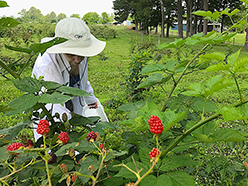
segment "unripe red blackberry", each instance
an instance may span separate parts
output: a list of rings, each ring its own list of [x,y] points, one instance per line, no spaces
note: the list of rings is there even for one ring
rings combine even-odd
[[[37,131],[38,134],[45,135],[50,131],[49,126],[49,122],[45,119],[41,120],[40,120],[36,131]]]
[[[58,137],[59,140],[57,141],[61,141],[63,144],[67,144],[69,140],[69,136],[68,133],[64,132],[61,132]]]
[[[159,156],[160,152],[160,151],[155,148],[153,148],[149,153],[150,160],[151,159],[152,159],[157,157],[157,153]]]
[[[27,146],[33,146],[33,141],[30,139],[28,139],[26,145]]]
[[[12,151],[17,150],[21,147],[25,147],[25,145],[21,144],[23,143],[16,142],[12,144],[7,146],[7,151]],[[9,153],[13,155],[17,155],[20,153]]]
[[[150,129],[151,133],[157,134],[161,134],[163,131],[163,126],[160,119],[156,116],[152,115],[148,121],[149,125],[150,125]]]
[[[92,139],[94,142],[97,137],[97,135],[94,131],[90,131],[92,132],[88,133],[87,137],[87,141],[91,141]]]

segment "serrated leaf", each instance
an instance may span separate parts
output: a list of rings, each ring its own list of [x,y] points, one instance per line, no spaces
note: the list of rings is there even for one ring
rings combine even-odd
[[[164,113],[163,118],[161,120],[164,127],[164,131],[167,131],[168,130],[178,122],[185,116],[186,112],[182,112],[176,113],[175,112],[170,110],[166,110]]]
[[[35,94],[25,94],[17,98],[8,104],[10,107],[14,109],[14,110],[6,112],[9,114],[9,113],[13,114],[15,113],[19,113],[26,110],[31,108],[38,102],[39,98],[40,97],[33,95]]]
[[[72,87],[66,86],[62,86],[57,89],[57,90],[70,95],[84,97],[90,96],[90,94],[83,90]]]
[[[224,63],[220,63],[213,65],[210,66],[205,70],[209,72],[214,71],[221,71],[221,70],[225,71],[226,69],[226,71],[230,70],[230,65],[223,62]]]
[[[199,59],[201,61],[208,61],[213,60],[220,61],[224,61],[225,57],[226,57],[224,53],[220,52],[215,52],[211,53],[208,53],[204,55],[201,55]]]
[[[12,28],[18,25],[19,24],[20,24],[16,19],[9,17],[2,17],[0,20],[0,30],[7,28]],[[4,6],[4,4],[0,2],[1,3],[0,6],[1,8],[1,5]]]
[[[211,136],[213,138],[217,141],[233,142],[244,141],[248,139],[239,132],[233,129],[220,128],[216,130],[215,130]]]
[[[59,87],[64,86],[56,82],[50,81],[41,81],[42,86],[43,86],[47,89],[57,89]]]
[[[160,165],[160,170],[163,171],[169,171],[177,168],[186,166],[189,167],[197,165],[197,164],[192,158],[187,155],[174,155],[170,156],[163,158],[162,163],[161,167]]]
[[[238,120],[243,119],[242,116],[242,114],[240,110],[238,110],[240,109],[235,107],[231,107],[225,106],[227,107],[224,107],[218,112],[223,115],[223,119],[226,121]]]
[[[30,77],[25,77],[21,80],[17,79],[15,79],[12,81],[16,88],[17,88],[23,92],[26,92],[33,93],[41,91],[41,89],[42,85],[40,81],[34,78]]]
[[[206,143],[211,143],[216,142],[214,141],[216,140],[211,137],[206,136],[208,135],[202,134],[195,134],[197,135],[193,135],[201,142]]]
[[[243,67],[248,63],[248,57],[244,56],[246,57],[239,58],[234,65],[233,71],[234,70],[236,72],[241,72],[246,71],[246,68]]]
[[[239,50],[233,54],[229,55],[227,58],[228,65],[229,63],[231,67],[233,67],[238,59],[240,54],[240,50],[242,49]]]
[[[67,95],[64,95],[58,92],[53,92],[55,93],[50,94],[52,95],[48,94],[42,94],[39,98],[39,103],[45,103],[60,104],[62,105],[71,99],[72,99],[72,97]]]

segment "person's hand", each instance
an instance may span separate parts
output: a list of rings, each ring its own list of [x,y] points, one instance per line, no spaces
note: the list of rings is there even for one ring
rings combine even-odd
[[[90,104],[88,104],[89,108],[90,109],[94,109],[98,108],[97,102]]]

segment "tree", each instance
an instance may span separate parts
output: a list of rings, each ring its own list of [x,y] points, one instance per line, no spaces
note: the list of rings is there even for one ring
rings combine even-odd
[[[110,19],[107,13],[105,12],[104,11],[101,15],[101,23],[104,24],[108,23],[110,20]]]
[[[59,21],[66,18],[66,15],[64,13],[60,13],[57,18],[58,22]]]
[[[80,15],[78,14],[73,14],[69,17],[74,17],[80,19]]]
[[[183,38],[183,15],[182,17],[183,13],[182,0],[178,0],[178,38]]]
[[[204,35],[207,35],[208,27],[208,20],[206,19],[204,19],[203,30]],[[204,11],[208,11],[208,0],[202,0],[203,4],[203,7]]]
[[[95,12],[89,12],[85,14],[82,19],[88,24],[98,24],[100,22],[100,18],[98,14]]]
[[[26,9],[22,9],[21,12],[17,13],[20,15],[21,15],[20,21],[25,22],[32,22],[43,23],[44,17],[39,9],[34,8],[36,7],[31,7],[27,12]]]
[[[53,23],[57,23],[58,22],[57,17],[55,12],[51,12],[51,13],[46,15],[45,18],[45,22]]]

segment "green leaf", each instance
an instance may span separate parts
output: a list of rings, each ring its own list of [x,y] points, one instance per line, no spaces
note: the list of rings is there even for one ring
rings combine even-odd
[[[40,81],[34,78],[30,77],[25,77],[21,80],[17,79],[15,79],[12,81],[15,86],[15,87],[24,92],[34,93],[37,92],[41,91],[42,85]]]
[[[229,15],[230,16],[232,16],[238,13],[239,11],[237,8],[233,10]]]
[[[150,75],[152,76],[147,77],[145,82],[147,82],[151,85],[150,86],[158,83],[161,82],[161,81],[163,77],[163,75],[159,73],[155,73],[155,74]],[[139,88],[140,84],[139,86],[136,88]]]
[[[175,39],[175,41],[170,43],[164,43],[158,46],[158,49],[173,48],[180,48],[186,41],[181,38],[179,39]]]
[[[240,54],[240,50],[242,49],[239,50],[235,53],[228,56],[227,61],[229,65],[230,63],[231,68],[232,67],[235,65],[236,61],[238,61],[238,59]]]
[[[57,89],[57,90],[70,95],[84,97],[90,96],[90,94],[83,90],[72,87],[66,86],[62,86]]]
[[[44,80],[41,81],[42,87],[43,85],[46,89],[50,90],[51,89],[57,89],[59,87],[64,86],[56,82],[50,81],[42,81]]]
[[[165,174],[160,175],[158,178],[153,175],[149,175],[144,178],[140,183],[141,186],[178,186],[194,186],[196,185],[194,180],[188,173],[184,172],[175,171],[177,172],[172,172]]]
[[[42,94],[39,98],[39,103],[45,103],[60,104],[62,105],[71,99],[72,99],[72,97],[67,95],[64,95],[58,92],[55,92],[53,93],[51,95],[49,94]]]
[[[195,111],[203,111],[203,110],[205,104],[205,111],[208,112],[212,112],[218,109],[214,103],[209,100],[206,101],[206,105],[204,99],[202,98],[193,98],[192,104],[191,108]]]
[[[77,172],[80,172],[81,174],[90,176],[91,174],[88,168],[92,165],[94,168],[94,169],[90,171],[93,173],[98,170],[100,163],[100,159],[96,159],[95,157],[91,156],[86,156],[86,159],[84,161],[80,161],[80,165],[81,165],[80,167],[76,167]],[[90,178],[84,177],[79,175],[80,181],[81,179],[83,183],[86,183],[89,179]]]
[[[210,17],[212,16],[212,12],[208,11],[204,11],[201,10],[197,11],[196,11],[192,13],[192,14],[200,16],[207,17],[207,16]]]
[[[241,120],[243,119],[242,113],[239,108],[235,107],[228,106],[224,107],[218,112],[223,115],[224,122],[225,121]]]
[[[33,50],[28,47],[24,48],[20,47],[16,47],[5,45],[5,49],[6,48],[13,51],[27,53],[28,54],[32,54],[33,51],[31,51]]]
[[[16,19],[8,17],[2,17],[0,20],[0,30],[2,30],[6,28],[12,28],[18,25],[19,24],[20,24]],[[0,1],[0,8],[2,4],[4,7],[3,3],[1,3],[2,1]]]
[[[110,128],[115,129],[120,128],[116,125],[108,122],[99,122],[97,123],[96,124],[94,128],[93,126],[92,130],[95,132],[99,132],[99,133],[102,137],[105,133],[104,134],[104,129]]]
[[[239,0],[246,4],[248,5],[248,1],[246,0]]]
[[[43,54],[48,48],[53,46],[64,42],[68,40],[67,39],[58,37],[54,38],[53,40],[43,43],[41,43],[31,44],[30,47],[35,53],[39,53]]]
[[[0,163],[3,162],[4,162],[8,159],[9,155],[7,152],[6,147],[5,145],[4,147],[0,147],[0,152],[1,154],[0,159]]]
[[[186,112],[182,112],[176,113],[175,112],[170,110],[166,110],[163,114],[164,114],[164,116],[161,120],[163,124],[164,127],[164,131],[167,131],[168,130],[178,122],[186,115]]]
[[[205,70],[209,72],[214,71],[219,71],[223,70],[224,71],[229,71],[230,69],[230,65],[223,62],[224,63],[220,63],[213,65],[210,66]]]
[[[1,0],[0,3],[0,8],[6,7],[10,7],[9,6],[6,2]]]
[[[248,62],[248,57],[244,56],[246,57],[239,58],[234,65],[233,71],[234,70],[236,72],[242,72],[247,70],[245,67],[245,66]]]
[[[201,142],[206,143],[211,143],[216,142],[214,141],[216,140],[211,137],[206,136],[208,135],[202,134],[195,134],[197,135],[193,135]]]
[[[6,112],[9,114],[11,113],[12,114],[20,113],[21,112],[31,108],[38,102],[39,98],[39,96],[35,96],[34,94],[25,94],[17,98],[11,102],[9,104],[10,107],[14,109],[14,110]]]
[[[211,53],[208,53],[204,55],[201,55],[199,59],[200,62],[203,62],[212,60],[217,61],[224,61],[225,57],[226,57],[224,53],[220,52],[215,52]]]
[[[166,157],[162,160],[162,165],[160,167],[160,171],[168,171],[181,167],[188,166],[186,167],[196,166],[197,164],[190,156],[186,155],[174,155]]]
[[[152,65],[148,65],[143,68],[142,69],[140,73],[141,74],[149,73],[158,71],[165,70],[166,69],[166,65],[160,64],[150,64]]]
[[[233,129],[219,128],[216,130],[215,130],[211,136],[213,138],[217,141],[234,142],[240,141],[244,141],[248,139],[239,132]]]

